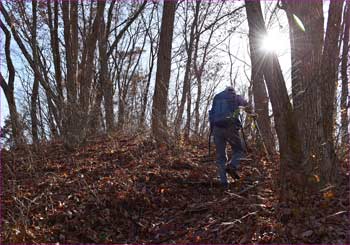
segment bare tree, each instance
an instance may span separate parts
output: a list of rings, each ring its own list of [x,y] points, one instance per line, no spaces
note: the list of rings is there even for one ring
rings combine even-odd
[[[31,113],[32,133],[33,143],[37,144],[39,143],[38,130],[37,107],[38,98],[39,90],[39,81],[37,75],[34,75],[34,79],[33,84],[31,99]],[[33,60],[35,64],[38,64],[38,60],[37,41],[36,39],[37,35],[37,1],[33,0],[32,1],[32,30],[31,28],[32,36],[31,43],[33,56]]]
[[[291,104],[288,95],[280,65],[276,54],[272,53],[264,53],[259,47],[260,44],[259,39],[260,36],[266,34],[266,29],[261,10],[260,2],[245,1],[249,28],[249,42],[253,50],[252,54],[255,54],[257,62],[261,61],[263,72],[271,101],[279,143],[281,162],[281,180],[283,180],[282,192],[283,194],[287,187],[292,189],[293,185],[299,187],[303,185],[305,179],[303,175],[301,147],[300,136],[299,136],[296,118]],[[301,180],[298,184],[299,180],[298,175],[300,175]]]
[[[190,82],[191,76],[192,54],[193,52],[195,36],[194,37],[195,32],[195,28],[197,24],[200,6],[200,1],[197,1],[196,3],[194,15],[193,20],[191,26],[189,37],[189,41],[187,41],[187,36],[186,38],[187,32],[185,27],[185,46],[187,57],[185,72],[184,77],[183,87],[181,100],[177,113],[175,121],[175,135],[179,136],[182,120],[182,118],[186,101],[186,99],[189,107],[189,111],[191,111],[190,107],[191,103],[190,99],[191,97],[190,93],[191,81]],[[192,5],[191,1],[186,3],[188,5]],[[188,11],[186,11],[186,18],[188,18]],[[186,126],[190,128],[190,125]]]
[[[147,78],[145,90],[144,90],[141,103],[141,107],[140,124],[139,124],[141,128],[145,128],[145,123],[146,111],[148,102],[148,98],[152,74],[154,67],[156,57],[157,53],[157,47],[154,47],[155,43],[159,40],[157,40],[159,35],[158,34],[154,36],[151,29],[150,28],[151,23],[154,17],[154,13],[156,9],[156,5],[154,5],[152,9],[151,16],[149,19],[149,28],[146,29],[146,33],[149,38],[150,43],[149,64],[149,70]]]
[[[177,1],[165,1],[164,4],[161,28],[159,44],[157,66],[155,89],[153,97],[152,116],[152,132],[155,138],[160,142],[165,142],[168,140],[167,123],[167,110],[168,94],[170,74],[171,64],[171,55],[172,41],[174,25],[174,20]]]
[[[24,139],[22,129],[19,122],[19,115],[18,115],[16,103],[14,95],[15,70],[12,60],[10,47],[11,43],[11,36],[10,32],[6,27],[0,19],[0,26],[3,31],[5,35],[5,54],[8,72],[8,82],[6,82],[2,74],[0,72],[0,83],[6,98],[9,108],[10,117],[11,123],[12,128],[11,128],[16,148],[19,147],[24,143]]]

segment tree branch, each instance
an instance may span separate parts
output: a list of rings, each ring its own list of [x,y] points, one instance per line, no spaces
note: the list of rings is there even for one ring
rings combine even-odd
[[[109,57],[112,53],[114,49],[115,48],[125,32],[126,32],[129,27],[137,18],[141,12],[142,12],[146,5],[147,1],[148,0],[145,0],[136,13],[131,17],[129,17],[129,20],[120,32],[119,32],[111,46],[108,52],[107,53],[107,57]]]

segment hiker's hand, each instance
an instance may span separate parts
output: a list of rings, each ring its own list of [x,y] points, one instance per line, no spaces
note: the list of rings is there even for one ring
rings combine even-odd
[[[255,113],[250,113],[249,112],[248,117],[250,117],[254,119],[258,118],[257,117],[257,114]]]

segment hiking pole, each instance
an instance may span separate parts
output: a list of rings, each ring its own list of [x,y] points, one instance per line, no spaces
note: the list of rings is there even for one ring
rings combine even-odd
[[[208,158],[210,158],[210,154],[211,144],[211,137],[213,129],[214,128],[210,127],[210,131],[208,141]]]
[[[245,145],[245,150],[248,154],[248,147],[244,131],[243,122],[243,118],[241,113],[239,113],[239,115],[241,123],[241,128],[240,126],[242,134]]]

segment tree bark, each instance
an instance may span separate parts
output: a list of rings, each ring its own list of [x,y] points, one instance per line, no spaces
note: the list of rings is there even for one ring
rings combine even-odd
[[[49,27],[50,31],[51,51],[53,56],[53,60],[55,72],[55,76],[57,87],[58,94],[59,94],[62,99],[63,97],[62,81],[61,66],[61,60],[59,48],[58,27],[58,2],[54,0],[54,16],[52,21],[51,0],[48,0],[48,7],[47,5],[48,11]]]
[[[319,125],[321,109],[320,100],[320,95],[317,70],[321,59],[324,32],[323,23],[323,5],[322,1],[317,1],[295,2],[285,1],[283,4],[287,14],[290,30],[292,69],[292,91],[294,110],[298,118],[298,126],[300,133],[302,143],[303,157],[308,164],[309,170],[307,171],[312,171],[319,163],[319,159],[314,157],[319,150],[318,146],[321,141],[322,134],[319,130]],[[303,30],[298,23],[296,18],[300,19],[307,30]]]
[[[349,43],[350,21],[350,1],[346,1],[346,10],[344,20],[345,23],[344,28],[344,33],[342,53],[341,66],[342,87],[341,96],[341,131],[342,143],[345,148],[349,142],[349,125],[348,112],[347,99],[349,94],[348,89],[349,85],[348,70],[349,49],[350,41]]]
[[[100,81],[103,93],[104,101],[104,105],[106,122],[107,132],[109,133],[114,130],[114,121],[113,98],[113,86],[112,82],[109,78],[107,50],[107,41],[109,29],[107,31],[105,23],[103,18],[101,21],[100,31],[99,50],[100,58],[99,56],[100,66]]]
[[[39,80],[38,76],[34,73],[34,78],[32,91],[31,98],[31,122],[32,136],[33,142],[36,146],[39,143],[38,130],[37,105],[39,90]],[[32,45],[33,60],[35,64],[38,64],[38,59],[37,42],[36,38],[37,34],[37,2],[34,0],[32,0],[32,16],[33,14],[31,33],[32,31],[31,47]]]
[[[323,1],[313,1],[299,2],[283,1],[283,7],[286,11],[290,28],[291,49],[292,63],[292,84],[294,109],[297,114],[298,119],[298,126],[301,131],[303,158],[308,168],[308,172],[322,176],[322,182],[326,182],[335,177],[334,164],[335,159],[334,146],[332,135],[334,108],[335,87],[338,55],[339,55],[338,41],[340,29],[340,22],[341,12],[343,1],[330,2],[327,27],[327,31],[324,40],[324,32]],[[296,18],[298,18],[303,23],[305,30],[301,27]],[[323,171],[326,167],[327,171]]]
[[[80,86],[79,87],[80,92],[79,99],[79,106],[81,117],[81,126],[80,137],[85,139],[87,124],[89,120],[90,102],[91,91],[91,87],[93,79],[94,57],[98,36],[98,30],[103,17],[106,2],[102,1],[98,1],[97,6],[96,15],[94,19],[93,24],[87,36],[85,41],[85,45],[83,50],[81,62],[79,65],[79,75],[78,77]]]
[[[58,29],[59,5],[58,1],[54,1],[54,14],[52,19],[51,0],[49,0],[47,5],[48,13],[48,23],[50,31],[50,38],[51,50],[53,57],[53,61],[55,72],[55,77],[59,104],[57,105],[58,109],[56,114],[58,114],[53,118],[56,118],[56,122],[57,126],[62,134],[62,121],[64,98],[63,91],[63,87],[61,63],[61,57],[59,47]],[[49,108],[52,112],[55,110],[52,102],[47,93],[46,92],[49,104]],[[57,130],[51,129],[56,138],[57,135]]]
[[[153,135],[159,143],[163,142],[167,142],[168,138],[167,125],[167,113],[168,95],[170,75],[171,65],[171,53],[175,13],[177,1],[165,1],[164,3],[160,36],[158,53],[157,68],[155,87],[153,98],[152,113],[152,131]]]
[[[341,21],[343,5],[343,1],[331,1],[329,6],[327,27],[322,56],[321,64],[319,68],[321,83],[321,110],[323,122],[324,140],[321,145],[323,146],[321,149],[325,157],[321,162],[321,175],[326,182],[332,182],[335,180],[337,173],[337,159],[334,144],[334,125],[333,120],[335,112],[335,104],[334,104],[336,93],[336,86],[338,78],[339,52],[340,51],[338,43],[341,31]]]
[[[65,0],[62,4],[62,10],[64,30],[65,51],[66,75],[67,102],[65,106],[63,122],[63,130],[65,145],[73,149],[80,141],[80,131],[78,127],[81,127],[79,122],[77,99],[77,92],[78,54],[78,30],[77,7],[76,3],[71,6],[71,2]]]
[[[266,89],[264,79],[263,69],[262,64],[263,66],[263,61],[258,52],[259,46],[254,46],[256,43],[255,42],[250,45],[251,70],[252,89],[253,93],[255,111],[258,115],[257,120],[262,137],[267,149],[269,154],[275,154],[275,147],[274,138],[271,129],[271,122],[269,116],[268,106],[269,98]]]

